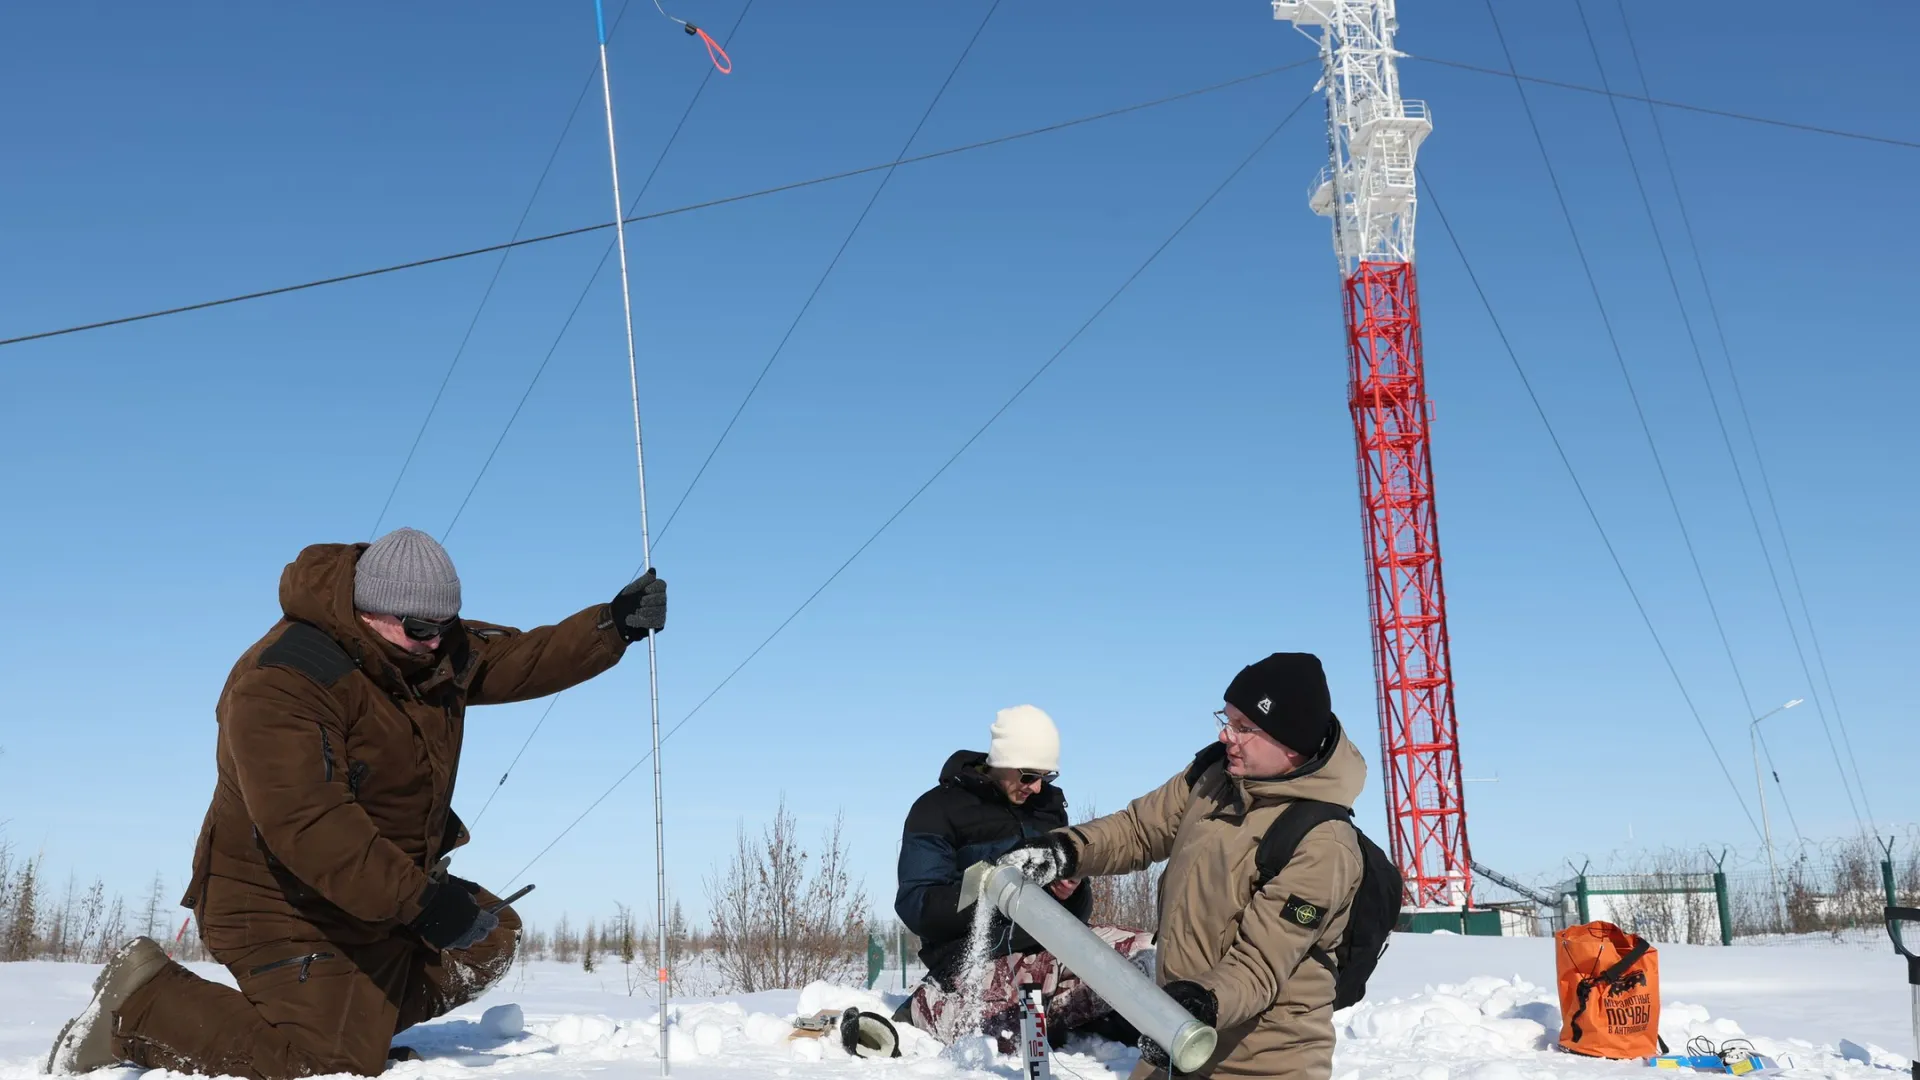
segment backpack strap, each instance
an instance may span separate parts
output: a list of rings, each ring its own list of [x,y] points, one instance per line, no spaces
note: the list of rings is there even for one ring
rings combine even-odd
[[[1598,974],[1580,979],[1575,987],[1578,1006],[1567,1022],[1576,1043],[1585,1035],[1579,1021],[1587,1010],[1592,992],[1597,985],[1611,987],[1619,982],[1622,977],[1650,951],[1650,944],[1642,937],[1635,935],[1632,947],[1617,962]]]
[[[1619,961],[1595,977],[1593,981],[1609,985],[1615,984],[1637,963],[1650,951],[1650,945],[1643,937],[1635,936],[1635,943]]]
[[[358,668],[358,664],[336,640],[319,628],[305,622],[292,622],[276,641],[262,652],[257,667],[284,667],[306,675],[324,688],[331,689],[339,680]]]
[[[1324,822],[1338,820],[1351,822],[1351,811],[1339,805],[1315,800],[1294,800],[1279,816],[1263,837],[1256,851],[1256,875],[1254,890],[1258,892],[1283,870],[1308,832]],[[1337,977],[1338,967],[1333,955],[1316,943],[1309,947],[1307,955]]]
[[[1263,837],[1256,852],[1256,871],[1255,890],[1262,888],[1281,872],[1294,855],[1299,844],[1312,829],[1328,821],[1338,820],[1351,822],[1351,811],[1336,804],[1313,800],[1293,800],[1282,812]]]

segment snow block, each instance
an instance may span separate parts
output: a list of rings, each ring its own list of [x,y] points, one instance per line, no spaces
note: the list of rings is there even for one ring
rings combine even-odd
[[[516,1038],[525,1033],[524,1013],[518,1004],[510,1003],[489,1008],[484,1012],[479,1025],[485,1033],[496,1038],[509,1039]]]

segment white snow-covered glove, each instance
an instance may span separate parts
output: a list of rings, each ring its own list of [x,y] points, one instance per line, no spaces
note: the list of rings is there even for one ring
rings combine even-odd
[[[998,859],[997,865],[1014,867],[1028,879],[1041,886],[1049,885],[1061,879],[1074,876],[1077,862],[1077,853],[1071,840],[1063,834],[1053,833],[1045,836],[1023,840]]]

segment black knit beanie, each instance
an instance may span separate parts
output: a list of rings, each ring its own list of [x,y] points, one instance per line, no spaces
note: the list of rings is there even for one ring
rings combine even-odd
[[[1301,754],[1312,755],[1321,747],[1331,730],[1334,721],[1328,686],[1320,660],[1312,653],[1276,653],[1242,669],[1231,682],[1223,698],[1274,739]]]

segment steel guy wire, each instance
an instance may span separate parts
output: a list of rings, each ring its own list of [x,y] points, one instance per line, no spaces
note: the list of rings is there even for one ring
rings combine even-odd
[[[881,163],[864,166],[626,218],[627,225],[704,210],[834,182],[899,166],[931,161],[1056,132],[1236,87],[1319,61],[1317,57],[1310,57],[1182,92],[1013,133]],[[9,346],[220,307],[415,269],[611,229],[612,222],[602,222],[512,241],[204,301],[0,339],[0,346]]]
[[[894,175],[895,169],[884,170],[879,182],[785,331],[670,512],[660,531],[662,540],[713,461],[818,296]],[[895,158],[904,158],[941,101],[1002,1],[994,0],[897,153]]]
[[[369,534],[370,540],[376,537],[453,376],[461,361],[514,248],[502,250],[487,284],[420,425]],[[596,71],[590,70],[520,215],[509,240],[519,239],[583,102],[595,79]],[[613,36],[629,5],[624,1],[607,33]]]
[[[1457,237],[1435,189],[1423,168],[1417,172],[1423,200],[1431,205],[1448,240],[1489,317],[1491,324],[1588,516],[1693,719],[1756,836],[1762,832],[1704,722],[1700,712],[1607,531],[1558,434],[1487,293]]]
[[[632,214],[657,175],[668,153],[676,142],[715,72],[715,68],[707,68],[699,86],[684,110],[626,213]],[[539,719],[530,731],[489,794],[472,824],[477,825],[491,806],[510,775],[550,716],[561,695],[556,694],[550,697]],[[577,313],[605,264],[608,253],[604,251],[592,277],[582,290],[560,331],[556,336],[534,377],[536,381]],[[730,44],[753,5],[754,0],[747,0],[723,40]],[[505,429],[489,454],[489,463],[498,449],[505,436]],[[645,569],[645,565],[651,559],[643,559],[643,565],[630,576],[637,576]],[[473,485],[465,498],[470,499],[479,482],[477,476]],[[531,393],[532,383],[522,397],[519,405],[524,405],[527,395]],[[609,28],[609,37],[615,28]],[[520,409],[516,406],[515,417]],[[615,27],[619,24],[616,18]]]
[[[1764,457],[1760,449],[1706,267],[1657,110],[1648,105],[1649,116],[1701,287],[1743,424],[1794,587],[1799,598],[1804,619],[1834,711],[1834,718],[1854,771],[1854,780],[1870,829],[1874,818],[1843,716],[1833,692],[1829,674],[1779,510]],[[1822,724],[1826,726],[1826,713],[1785,598],[1781,593],[1780,601],[1794,648]],[[1648,81],[1623,2],[1615,0],[1643,95],[1649,94]],[[1778,593],[1780,588],[1770,552],[1766,561]],[[1751,496],[1747,499],[1752,513]]]
[[[441,538],[443,542],[457,524],[502,446],[506,438],[556,352],[616,247],[615,241],[609,241],[593,271],[584,284],[572,307],[547,349],[450,521]],[[701,99],[715,72],[714,68],[707,68],[701,82],[655,161],[640,189],[626,210],[626,218],[617,213],[616,242],[624,224],[643,219],[631,216],[650,187],[666,157],[676,143],[690,115]],[[747,1],[725,39],[730,42],[752,6],[753,0]]]
[[[1616,100],[1609,95],[1607,101],[1637,193],[1684,328],[1684,332],[1740,489],[1744,495],[1746,489],[1719,404],[1717,395],[1708,376],[1702,351],[1657,218]],[[1730,667],[1742,697],[1746,717],[1750,720],[1758,715],[1724,629],[1720,625],[1716,610],[1715,618]],[[1583,0],[1573,0],[1603,87],[1611,89],[1597,43],[1587,19]],[[1757,519],[1754,524],[1757,538],[1759,534]],[[1703,575],[1701,580],[1703,591],[1706,587]]]
[[[1401,52],[1402,59],[1419,61],[1476,73],[1492,75],[1564,89],[1646,103],[1650,105],[1847,139],[1864,141],[1912,149],[1920,149],[1920,141],[1846,130],[1697,105],[1642,95],[1635,95],[1558,80],[1518,73],[1512,69],[1511,59],[1507,69],[1497,69],[1434,57]]]
[[[1736,454],[1717,393],[1708,374],[1701,346],[1643,176],[1626,130],[1617,99],[1608,96],[1608,104],[1673,297],[1714,418],[1775,591],[1792,634],[1792,622],[1745,477]],[[1866,830],[1847,782],[1846,770],[1831,728],[1821,712],[1822,726],[1856,822]],[[1581,0],[1573,0],[1603,87],[1611,89],[1597,42]],[[1736,664],[1735,671],[1750,719],[1757,715]],[[1812,682],[1811,672],[1805,672],[1809,686]],[[1728,655],[1730,664],[1734,663],[1729,644]]]
[[[548,705],[510,762],[507,768],[488,796],[480,812],[474,819],[474,823],[477,823],[491,805],[510,776],[512,770],[522,758],[536,735],[544,726],[562,695],[554,695],[549,701]],[[555,338],[540,366],[536,371],[513,414],[495,444],[474,483],[473,487],[470,488],[466,498],[460,506],[463,512],[467,500],[471,499],[473,492],[477,488],[480,476],[484,476],[487,467],[498,450],[519,411],[519,406],[523,406],[527,398],[532,391],[534,383],[538,381],[540,374],[545,368],[546,363],[552,356],[559,343],[559,337]],[[1220,88],[1226,85],[1236,85],[1242,82],[1249,81],[1249,78],[1257,78],[1313,62],[1313,58],[1307,59],[1286,65],[1268,72],[1263,72],[1253,76],[1236,80],[1231,84],[1221,84]],[[661,538],[663,538],[667,530],[677,516],[680,506],[684,504],[687,496],[691,491],[692,483],[690,483],[687,491],[683,493],[673,512],[671,512],[667,521],[661,530]],[[764,378],[768,369],[780,353],[777,347],[774,354],[760,372],[760,378],[755,381],[747,396],[747,401],[751,398],[754,389],[758,387],[760,380]],[[909,145],[931,114],[933,105],[937,105],[940,95],[936,95],[935,99],[921,119],[920,125],[916,126],[914,136],[910,136],[908,141]],[[726,433],[731,431],[733,426],[746,406],[746,400],[743,400],[721,437],[722,441],[726,437]],[[562,326],[561,335],[565,334],[567,325],[571,324],[573,314],[577,312],[585,298],[586,290],[583,290],[581,296],[576,300],[573,311],[568,317],[567,324]],[[788,328],[787,335],[791,336],[794,327],[798,325],[799,318],[805,314],[806,309],[804,305],[799,314]],[[878,187],[867,205],[867,210],[871,209],[874,200],[877,200],[880,189]],[[710,462],[720,446],[717,441],[713,449],[709,453],[707,459]],[[846,240],[841,246],[842,253],[853,236],[853,231],[850,231]],[[947,82],[951,82],[953,75],[957,72],[960,65],[956,63],[953,69],[949,74]],[[823,274],[819,282],[817,282],[814,291],[816,295],[819,290],[820,285],[824,283],[826,274]],[[833,266],[839,260],[839,254],[835,255],[834,262],[829,264],[827,272],[831,273]],[[644,565],[635,569],[633,574],[637,575],[645,569]],[[891,166],[880,166],[888,170],[887,176],[891,177]],[[864,220],[867,212],[863,211],[859,220]],[[980,31],[976,30],[973,40],[977,40]],[[857,220],[854,227],[856,232],[861,221]],[[916,160],[902,157],[897,160],[903,161]],[[940,93],[944,93],[947,84],[943,84]],[[693,483],[699,480],[699,473],[696,473]],[[607,256],[603,252],[602,261],[602,267]],[[961,61],[966,58],[966,52],[962,52]],[[967,47],[969,52],[972,46],[971,40]],[[984,19],[980,27],[984,30],[985,22]],[[781,347],[783,347],[786,339],[782,338]],[[454,520],[457,522],[459,514],[457,512]],[[811,304],[811,295],[806,303]],[[706,470],[704,463],[700,471]],[[598,267],[595,272],[596,276],[599,272]],[[449,533],[453,527],[449,524]],[[738,22],[736,22],[735,29],[737,30]],[[991,16],[992,10],[987,13]],[[658,162],[656,162],[656,170],[658,167]],[[884,188],[884,182],[880,187]],[[682,120],[684,124],[684,115]],[[730,30],[729,41],[731,36]]]
[[[663,742],[684,727],[823,593],[910,508],[1084,335],[1260,154],[1316,96],[1312,89],[1270,130],[1124,280],[1068,337],[1061,345],[1027,377],[997,409],[848,556],[734,668],[665,734]],[[509,888],[648,761],[642,758],[625,771],[508,881]]]
[[[720,447],[732,430],[752,397],[795,330],[844,254],[855,235],[873,207],[893,174],[894,169],[888,168],[882,175],[882,179],[818,280],[815,284],[812,291],[790,324],[785,334],[765,365],[714,445],[707,455],[705,460],[667,518],[655,540],[663,539],[666,533],[691,493],[693,486],[697,484]],[[904,158],[934,110],[941,100],[999,5],[1000,0],[995,0],[968,41],[960,55],[933,97],[895,158]],[[544,725],[558,699],[558,694],[550,700],[548,705],[488,797],[479,815],[476,815],[475,822],[484,814],[535,736]],[[747,12],[743,9],[740,19],[736,21],[726,40],[730,42],[733,35]],[[548,351],[549,359],[560,341],[557,335],[553,345]],[[654,168],[656,173],[665,156],[664,151],[661,157],[657,159]],[[645,569],[650,560],[643,560],[643,565],[635,571],[635,576]],[[683,114],[681,121],[682,127],[692,108],[690,103],[687,114]],[[636,196],[633,207],[637,208],[639,196]],[[713,73],[711,69],[706,73],[709,80]],[[595,273],[596,280],[601,269],[597,267]],[[601,266],[603,267],[606,257],[603,253]],[[467,498],[471,498],[473,489],[470,488]],[[653,174],[650,173],[647,182],[651,183]],[[494,452],[498,450],[499,442],[496,441]],[[675,133],[676,138],[680,129],[676,126]],[[504,441],[505,433],[504,429],[500,439]],[[747,8],[751,7],[752,0],[748,0]],[[561,335],[565,333],[566,327],[562,326]],[[577,310],[580,302],[576,301],[575,310]],[[540,372],[536,371],[535,380],[537,380]],[[478,485],[478,476],[473,487]],[[572,316],[567,320],[570,326]],[[589,280],[588,289],[593,284]],[[511,417],[507,426],[511,427]],[[703,80],[702,91],[706,85]],[[545,367],[543,360],[541,371]],[[526,400],[523,394],[522,403]],[[641,194],[645,192],[644,185]],[[485,470],[483,465],[482,474]]]
[[[1733,656],[1732,648],[1664,462],[1625,359],[1611,316],[1607,308],[1536,119],[1523,82],[1516,80],[1515,85],[1585,279],[1650,453],[1698,583],[1744,699],[1750,698]],[[1511,69],[1513,60],[1492,0],[1484,1],[1498,41]],[[1751,719],[1753,712],[1749,699],[1745,715]]]

